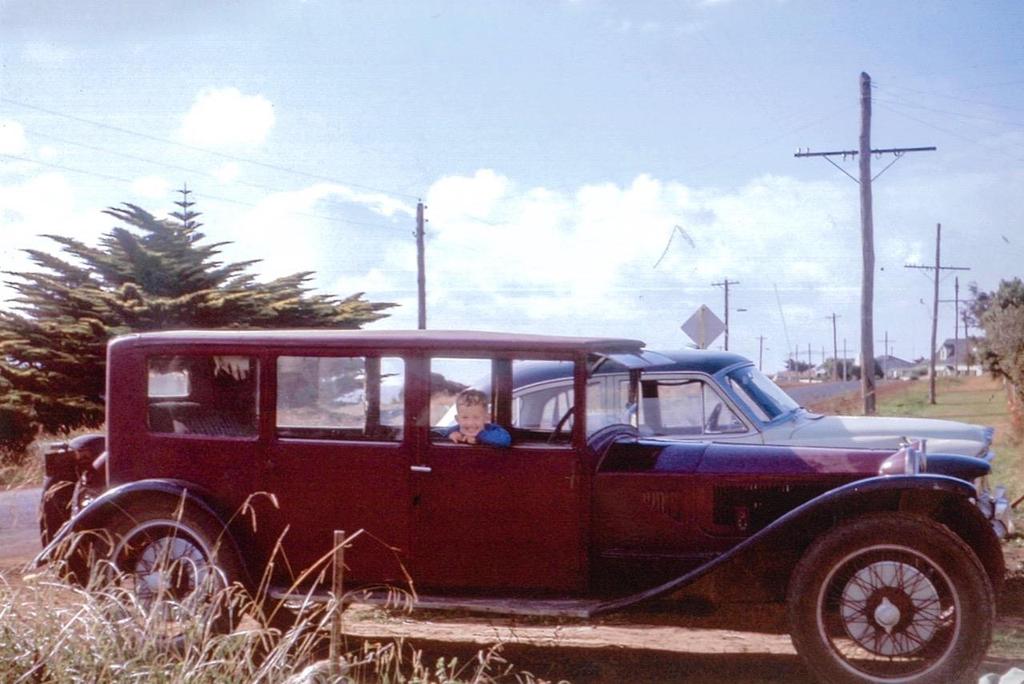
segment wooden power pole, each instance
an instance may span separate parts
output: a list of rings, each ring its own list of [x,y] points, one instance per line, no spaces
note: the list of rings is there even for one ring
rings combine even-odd
[[[424,205],[421,201],[417,203],[416,224],[417,266],[418,312],[418,330],[426,330],[426,299],[425,276],[425,232]]]
[[[873,291],[874,263],[872,197],[871,155],[893,154],[896,158],[877,175],[880,175],[907,152],[934,151],[936,147],[872,149],[870,145],[871,115],[871,80],[868,74],[862,72],[860,77],[861,126],[858,150],[848,150],[825,152],[815,152],[805,151],[796,153],[795,157],[823,157],[860,185],[860,202],[862,250],[861,348],[862,364],[861,383],[864,414],[871,415],[876,412],[873,339]],[[830,160],[830,156],[853,157],[859,156],[859,177],[855,178]]]
[[[731,281],[726,278],[721,283],[712,283],[712,286],[720,287],[724,287],[724,350],[729,351],[729,333],[730,329],[729,324],[729,289],[730,285],[735,285],[740,283],[737,281]]]
[[[938,309],[939,299],[939,279],[942,270],[971,270],[967,267],[941,266],[941,224],[936,224],[936,241],[935,266],[908,265],[904,267],[934,271],[933,302],[933,316],[931,334],[931,344],[929,380],[929,404],[936,404],[936,367],[937,345]]]
[[[833,360],[832,377],[833,381],[838,381],[839,377],[837,333],[836,324],[837,314],[833,312],[831,316],[825,317],[831,319],[833,332]]]

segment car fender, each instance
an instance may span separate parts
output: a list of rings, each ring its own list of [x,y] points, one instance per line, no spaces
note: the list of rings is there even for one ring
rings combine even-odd
[[[999,574],[1002,569],[991,553],[992,548],[999,552],[999,541],[970,500],[976,493],[973,485],[948,475],[921,475],[882,476],[856,481],[829,491],[796,507],[730,549],[704,564],[676,578],[638,593],[601,603],[589,612],[594,616],[620,611],[642,603],[667,596],[720,568],[745,553],[780,536],[794,539],[794,531],[806,536],[808,545],[819,532],[835,524],[838,514],[859,515],[870,512],[889,510],[907,510],[943,520],[942,511],[953,508],[958,516],[966,516],[970,522],[953,531],[962,534],[965,530],[981,538],[964,540],[973,547],[996,586],[994,575]],[[807,536],[808,528],[815,533]]]
[[[42,566],[58,557],[61,548],[73,535],[101,529],[108,516],[123,508],[128,501],[143,497],[159,496],[194,507],[220,524],[225,530],[223,538],[242,559],[240,550],[224,519],[208,502],[209,498],[204,489],[188,482],[174,479],[147,479],[127,483],[110,489],[91,501],[71,518],[34,559],[35,566]]]

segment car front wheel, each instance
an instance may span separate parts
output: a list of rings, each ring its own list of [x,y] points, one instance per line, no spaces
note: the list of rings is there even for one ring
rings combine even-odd
[[[793,644],[811,671],[824,682],[892,682],[911,683],[968,681],[975,673],[990,643],[994,612],[994,595],[986,573],[970,547],[945,528],[931,520],[903,514],[870,515],[832,529],[810,547],[793,572],[788,593],[788,613]]]

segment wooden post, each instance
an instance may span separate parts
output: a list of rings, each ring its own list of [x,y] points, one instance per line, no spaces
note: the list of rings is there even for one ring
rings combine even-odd
[[[329,650],[330,671],[332,679],[340,676],[340,666],[341,648],[340,644],[342,628],[343,598],[343,580],[345,535],[344,531],[335,530],[333,534],[333,568],[332,579],[333,609]]]

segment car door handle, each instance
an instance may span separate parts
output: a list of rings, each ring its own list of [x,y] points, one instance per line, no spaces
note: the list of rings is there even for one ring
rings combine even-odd
[[[413,472],[424,473],[428,473],[432,472],[432,467],[425,465],[412,465],[409,469]]]

